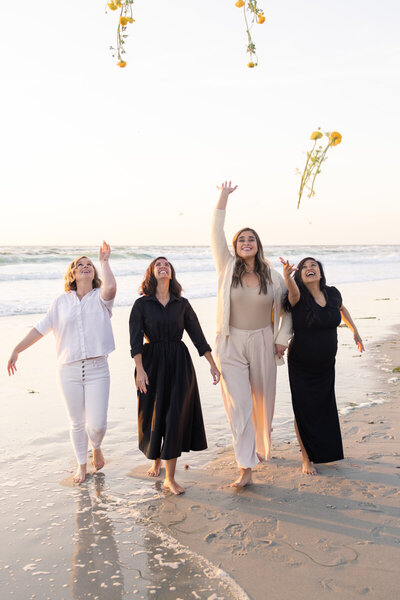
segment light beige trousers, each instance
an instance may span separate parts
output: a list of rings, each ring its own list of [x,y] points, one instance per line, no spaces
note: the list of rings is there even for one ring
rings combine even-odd
[[[271,433],[274,410],[276,389],[276,365],[274,355],[274,342],[272,326],[257,330],[242,330],[230,327],[230,336],[217,335],[216,350],[216,356],[218,365],[221,372],[221,389],[226,412],[232,431],[234,451],[238,465],[243,468],[252,468],[258,464],[257,452],[266,458],[270,458]]]

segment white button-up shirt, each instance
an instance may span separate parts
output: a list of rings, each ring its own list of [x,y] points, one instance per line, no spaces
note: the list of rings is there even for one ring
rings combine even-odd
[[[44,336],[52,330],[56,340],[56,349],[58,361],[64,364],[80,360],[107,355],[115,349],[114,339],[110,320],[114,300],[102,300],[100,288],[94,288],[79,301],[75,291],[66,292],[55,299],[44,318],[34,326]]]

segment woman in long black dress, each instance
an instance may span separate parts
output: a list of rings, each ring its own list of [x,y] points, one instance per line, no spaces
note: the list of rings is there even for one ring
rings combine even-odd
[[[185,451],[206,449],[207,445],[195,372],[188,349],[182,341],[182,333],[186,330],[201,356],[205,356],[210,365],[210,371],[215,385],[219,382],[220,376],[196,315],[187,299],[181,297],[181,286],[176,279],[174,268],[165,257],[159,257],[150,263],[140,290],[142,296],[134,303],[130,317],[130,332],[131,354],[136,364],[136,384],[138,392],[138,414],[139,448],[154,463],[147,475],[155,477],[160,474],[162,460],[165,460],[166,475],[164,486],[177,496],[186,490],[175,481],[176,459]],[[143,336],[148,342],[143,345]]]
[[[302,454],[302,473],[315,475],[317,472],[312,463],[325,463],[343,459],[343,451],[341,433],[336,404],[334,384],[335,378],[335,359],[337,351],[337,329],[342,319],[353,333],[355,343],[360,351],[364,351],[363,343],[349,312],[343,304],[341,294],[335,287],[327,286],[322,264],[310,256],[300,260],[297,268],[282,259],[284,277],[288,290],[286,308],[292,312],[294,335],[289,346],[288,359],[289,376],[295,420],[295,427]]]

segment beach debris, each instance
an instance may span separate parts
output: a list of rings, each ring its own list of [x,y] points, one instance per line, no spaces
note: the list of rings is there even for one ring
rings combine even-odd
[[[398,366],[394,368],[392,370],[393,373],[400,372],[400,366]]]
[[[185,470],[188,470],[190,468],[188,464],[185,464],[184,467]]]
[[[27,392],[30,394],[40,393],[39,392],[32,389],[29,389],[28,387]]]
[[[327,160],[327,153],[330,147],[340,144],[342,140],[342,136],[338,131],[328,132],[324,132],[319,128],[310,135],[310,140],[314,142],[311,150],[307,152],[307,157],[304,169],[301,171],[297,168],[296,173],[301,175],[301,179],[298,197],[297,209],[299,209],[303,193],[307,188],[308,192],[308,199],[315,195],[314,187],[316,178],[321,171],[322,163]],[[326,146],[318,145],[318,141],[325,135],[328,139],[328,142]]]
[[[124,47],[128,37],[129,25],[135,22],[133,15],[133,5],[135,0],[111,0],[106,3],[106,14],[109,9],[112,13],[116,12],[118,18],[117,33],[117,42],[116,47],[110,46],[113,58],[118,58],[117,67],[124,68],[128,65],[125,59],[126,51]],[[251,30],[255,24],[260,25],[264,24],[266,20],[264,12],[258,5],[257,0],[237,0],[234,7],[243,8],[243,15],[245,23],[247,39],[247,46],[246,51],[249,56],[248,68],[255,68],[258,64],[258,59],[256,53],[256,47],[251,34]]]

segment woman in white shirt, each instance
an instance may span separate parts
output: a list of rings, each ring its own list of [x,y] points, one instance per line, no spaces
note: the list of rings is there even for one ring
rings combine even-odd
[[[58,373],[60,386],[64,397],[69,418],[71,439],[78,466],[73,482],[80,483],[85,482],[88,445],[89,440],[93,449],[93,463],[96,470],[101,469],[105,463],[101,448],[101,443],[106,432],[108,403],[110,380],[107,357],[115,348],[110,319],[116,290],[116,282],[109,263],[110,247],[104,240],[98,255],[102,271],[102,281],[98,276],[95,266],[87,256],[80,256],[71,263],[65,275],[65,293],[56,298],[44,318],[15,347],[8,362],[8,375],[16,373],[16,362],[20,353],[35,343],[52,330],[56,340],[56,350],[59,363]]]
[[[271,434],[275,400],[276,378],[276,364],[283,364],[283,355],[287,347],[291,331],[291,315],[284,311],[282,301],[287,289],[282,277],[264,257],[262,244],[256,232],[248,227],[241,229],[233,239],[233,254],[229,251],[224,232],[225,211],[229,195],[237,189],[226,182],[221,187],[221,194],[214,213],[212,228],[212,248],[218,276],[218,299],[216,357],[221,376],[222,392],[225,408],[232,432],[234,451],[240,471],[239,479],[232,483],[232,487],[244,487],[252,482],[252,469],[264,458],[270,458]]]

